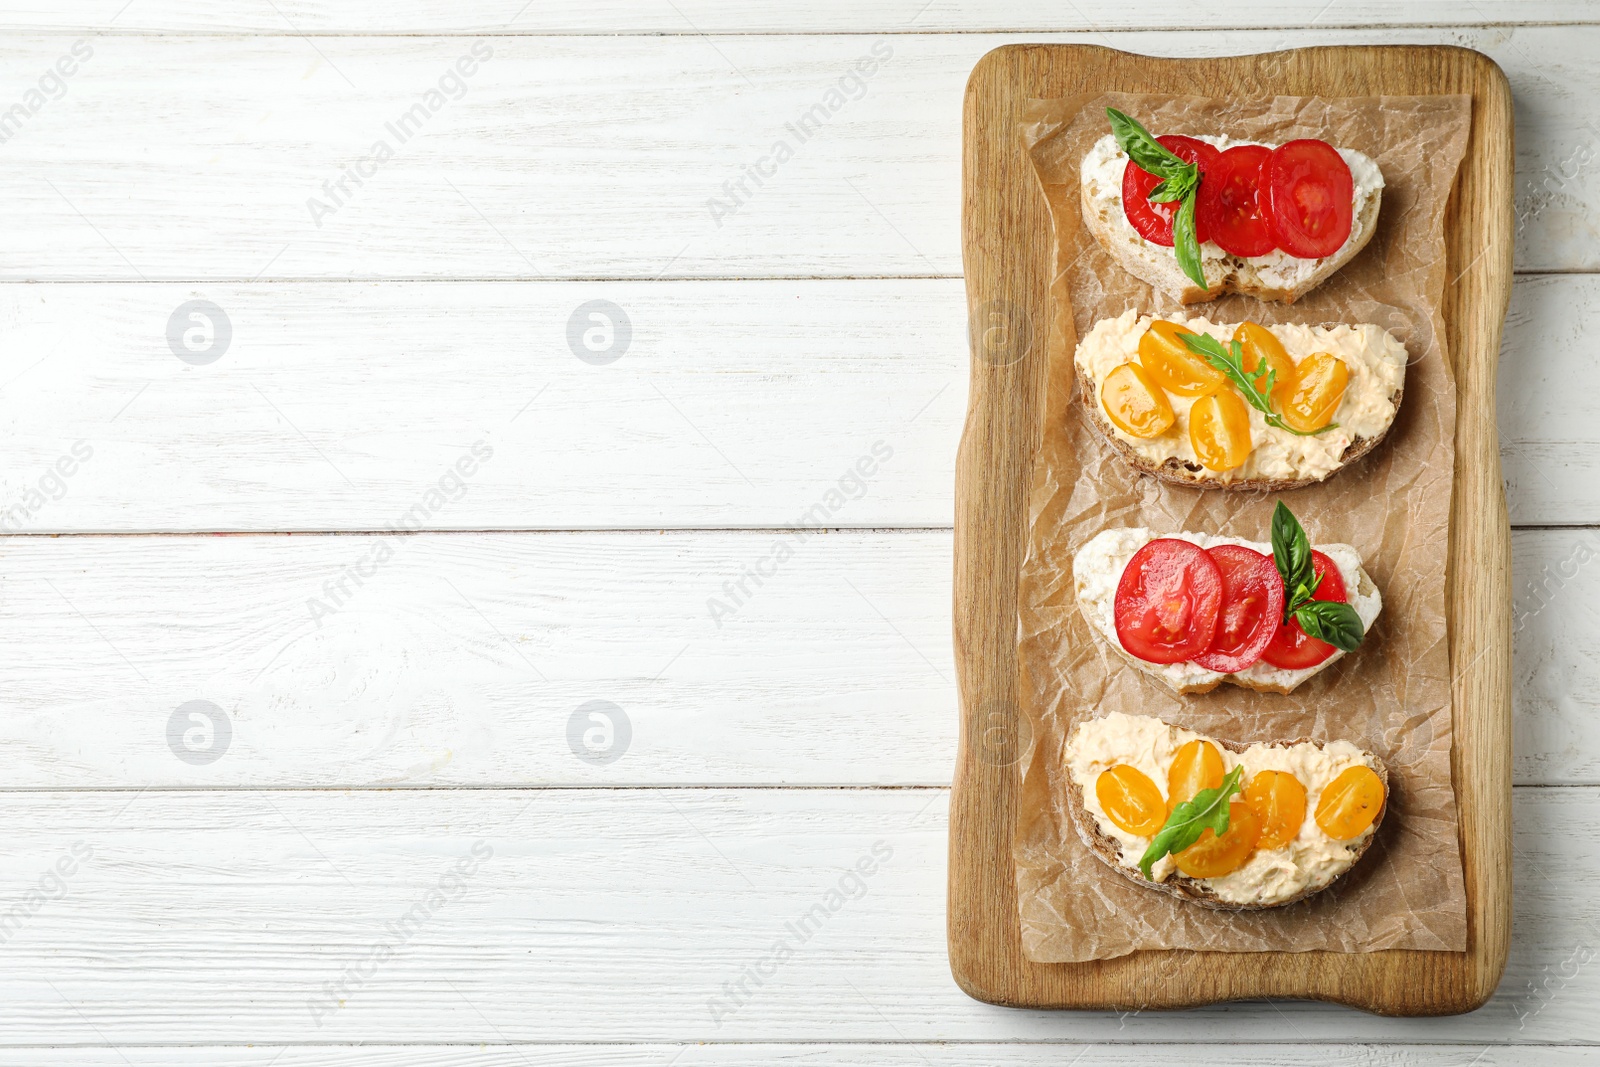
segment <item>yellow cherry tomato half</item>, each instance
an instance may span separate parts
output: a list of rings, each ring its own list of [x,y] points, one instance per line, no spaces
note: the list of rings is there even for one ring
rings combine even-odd
[[[1225,375],[1189,349],[1179,337],[1180,333],[1194,333],[1188,328],[1166,320],[1155,320],[1138,342],[1139,361],[1152,380],[1169,392],[1182,396],[1201,396],[1220,390],[1227,382]]]
[[[1252,450],[1249,408],[1236,390],[1229,388],[1200,398],[1193,403],[1189,415],[1189,431],[1191,446],[1202,465],[1211,470],[1224,471],[1239,467],[1247,460]]]
[[[1175,419],[1175,414],[1166,395],[1139,365],[1129,362],[1114,368],[1107,376],[1101,387],[1101,403],[1108,417],[1116,427],[1134,437],[1145,439],[1157,437],[1171,427]]]
[[[1235,800],[1229,806],[1229,829],[1219,838],[1211,828],[1205,829],[1195,844],[1184,850],[1173,854],[1174,863],[1182,873],[1193,878],[1211,878],[1223,876],[1243,866],[1255,850],[1262,831],[1261,820],[1248,804]]]
[[[1314,353],[1296,365],[1292,388],[1283,394],[1275,394],[1283,421],[1298,431],[1308,434],[1329,425],[1342,399],[1348,383],[1348,370],[1343,361],[1328,353]]]
[[[1383,809],[1386,797],[1383,783],[1374,770],[1364,765],[1357,765],[1342,772],[1324,789],[1318,801],[1315,814],[1315,822],[1329,837],[1339,840],[1353,839],[1371,826]]]
[[[1225,774],[1223,762],[1217,748],[1211,742],[1196,739],[1184,744],[1175,755],[1168,773],[1168,812],[1179,803],[1191,799],[1202,790],[1216,788],[1222,784]]]
[[[1263,393],[1267,391],[1266,371],[1276,372],[1273,381],[1274,390],[1293,379],[1295,366],[1280,340],[1266,327],[1248,320],[1237,327],[1232,340],[1240,342],[1243,369],[1254,376],[1254,383]]]
[[[1163,800],[1157,787],[1148,776],[1130,765],[1120,764],[1102,773],[1095,782],[1096,797],[1107,816],[1118,827],[1128,833],[1147,837],[1155,835],[1164,824],[1167,814]]]
[[[1256,812],[1262,823],[1262,831],[1258,847],[1264,849],[1282,848],[1297,837],[1306,814],[1307,794],[1305,787],[1291,772],[1264,770],[1252,777],[1244,792],[1244,800]]]

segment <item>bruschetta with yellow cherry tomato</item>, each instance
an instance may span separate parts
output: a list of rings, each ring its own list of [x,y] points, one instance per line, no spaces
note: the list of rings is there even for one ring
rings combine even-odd
[[[1080,837],[1096,856],[1133,882],[1212,909],[1240,911],[1281,907],[1322,891],[1350,870],[1372,845],[1387,807],[1388,775],[1382,760],[1348,741],[1303,738],[1247,743],[1210,737],[1151,717],[1113,713],[1078,723],[1065,746],[1069,811]]]
[[[1392,333],[1375,324],[1333,325],[1214,323],[1202,317],[1155,318],[1132,309],[1096,323],[1076,346],[1075,361],[1081,404],[1090,423],[1135,469],[1171,483],[1193,487],[1276,492],[1318,483],[1377,447],[1392,426],[1402,401],[1408,357],[1406,348]]]

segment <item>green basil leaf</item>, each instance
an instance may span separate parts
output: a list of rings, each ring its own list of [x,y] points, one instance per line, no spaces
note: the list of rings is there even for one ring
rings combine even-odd
[[[1147,196],[1148,201],[1152,203],[1168,203],[1182,199],[1182,194],[1180,186],[1176,179],[1170,178],[1163,180],[1154,187]]]
[[[1197,194],[1192,190],[1183,200],[1175,218],[1173,231],[1175,252],[1178,263],[1184,274],[1202,289],[1208,288],[1195,227],[1195,206]]]
[[[1284,583],[1286,592],[1285,619],[1291,616],[1298,605],[1310,597],[1306,587],[1315,580],[1311,557],[1311,549],[1308,538],[1300,523],[1281,500],[1276,505],[1271,524],[1271,540],[1275,565]]]
[[[1364,640],[1364,629],[1360,618],[1355,609],[1347,603],[1328,601],[1311,600],[1299,606],[1293,615],[1307,635],[1329,643],[1346,652],[1354,651]]]
[[[1194,192],[1198,183],[1198,173],[1187,176],[1180,175],[1164,179],[1147,194],[1147,199],[1152,203],[1166,203],[1180,201]]]
[[[1185,162],[1164,147],[1143,127],[1136,120],[1109,106],[1106,111],[1115,140],[1134,163],[1152,175],[1165,178],[1197,170],[1195,166]]]
[[[1205,829],[1212,828],[1218,837],[1227,831],[1229,824],[1229,797],[1236,792],[1242,792],[1242,777],[1244,769],[1241,764],[1228,773],[1219,787],[1202,791],[1190,800],[1177,804],[1166,822],[1153,838],[1139,862],[1140,871],[1147,880],[1153,880],[1151,869],[1153,864],[1167,854],[1180,852],[1196,843]]]

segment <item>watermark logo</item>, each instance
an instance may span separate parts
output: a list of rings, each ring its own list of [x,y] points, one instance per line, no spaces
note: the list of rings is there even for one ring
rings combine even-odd
[[[10,531],[24,531],[30,528],[30,524],[49,503],[59,501],[67,495],[69,485],[68,481],[95,453],[88,440],[80,440],[73,443],[68,452],[63,454],[21,494],[21,498],[14,504],[0,511],[0,527]]]
[[[210,765],[223,757],[230,746],[232,734],[231,723],[225,712],[217,704],[204,700],[192,700],[181,705],[172,712],[167,725],[167,740],[172,753],[181,761],[194,766]]]
[[[439,76],[434,87],[421,94],[418,101],[384,125],[384,134],[373,141],[367,152],[322,185],[322,197],[312,196],[305,201],[312,220],[318,228],[322,227],[324,218],[335,213],[352,201],[366,179],[374,177],[382,166],[396,156],[398,149],[420,134],[429,121],[451,102],[461,100],[468,92],[468,79],[477,73],[480,65],[493,57],[493,47],[480,39]]]
[[[993,702],[983,702],[973,712],[966,733],[967,743],[981,764],[997,767],[1011,767],[1019,763],[1028,750],[1031,740],[1031,723],[1016,705]]]
[[[591,700],[573,711],[567,725],[567,739],[572,753],[580,760],[598,766],[608,765],[622,758],[631,744],[631,722],[624,710],[614,703],[604,700]]]
[[[37,87],[25,90],[20,99],[0,113],[0,143],[7,142],[19,133],[29,119],[43,110],[46,105],[67,95],[68,87],[67,79],[76,74],[80,68],[80,62],[87,62],[94,54],[92,46],[86,40],[78,40],[37,79]]]
[[[405,543],[397,535],[401,532],[417,532],[444,510],[446,506],[463,498],[469,490],[471,480],[494,455],[494,449],[485,441],[479,440],[460,456],[396,521],[387,524],[388,533],[369,542],[366,550],[359,559],[345,566],[336,576],[325,581],[321,588],[322,596],[307,598],[308,615],[320,630],[323,621],[349,605],[366,582],[377,574],[380,568],[395,556],[399,545]]]
[[[569,317],[566,331],[569,348],[576,357],[586,363],[598,366],[611,364],[622,358],[630,346],[632,333],[631,320],[622,307],[608,300],[596,298],[578,306]]]
[[[494,854],[492,846],[481,838],[401,915],[384,925],[385,937],[371,945],[360,959],[344,967],[336,979],[323,984],[320,995],[305,1002],[314,1024],[320,1028],[326,1016],[343,1007],[347,1000],[377,973],[379,968],[401,951],[446,905],[464,896],[468,882]]]
[[[1525,1029],[1529,1019],[1536,1017],[1583,969],[1596,955],[1595,950],[1586,944],[1578,944],[1566,959],[1556,966],[1545,965],[1537,982],[1533,979],[1528,980],[1525,993],[1508,998],[1508,1005],[1519,1020],[1519,1030]]]
[[[171,352],[181,360],[192,365],[201,366],[216,362],[226,353],[231,343],[232,333],[231,321],[225,311],[211,300],[197,299],[180,304],[172,313],[167,324],[167,336]]]
[[[969,319],[969,337],[972,353],[985,364],[995,367],[1009,366],[1023,359],[1029,352],[1035,337],[1031,317],[1021,308],[1005,300],[989,300],[975,308]]]
[[[1545,563],[1536,577],[1525,582],[1522,593],[1513,598],[1513,637],[1518,634],[1556,600],[1571,582],[1575,581],[1583,568],[1600,555],[1600,543],[1586,535],[1580,535],[1565,557],[1553,564]]]
[[[806,910],[792,920],[786,922],[766,953],[743,968],[736,977],[721,984],[721,996],[713,996],[707,1000],[707,1010],[714,1025],[720,1028],[724,1020],[750,1002],[761,988],[849,902],[865,897],[869,890],[868,880],[893,858],[894,848],[881,838],[849,868],[844,871]]]
[[[851,501],[865,496],[871,487],[869,481],[894,454],[893,447],[880,439],[839,476],[828,490],[794,522],[787,524],[788,532],[783,539],[774,542],[767,553],[744,567],[739,577],[723,581],[721,596],[708,596],[706,604],[709,617],[718,629],[722,628],[724,618],[736,614],[779,569],[815,531],[822,529]]]
[[[868,93],[868,81],[893,54],[893,47],[887,41],[879,40],[824,92],[818,100],[783,126],[787,135],[776,138],[767,152],[741,169],[737,177],[724,181],[721,190],[723,197],[708,197],[706,204],[712,221],[721,229],[724,217],[736,213],[753,199],[757,191],[776,175],[781,167],[796,155],[800,147],[816,136],[833,117]]]
[[[27,922],[50,902],[63,899],[68,895],[69,880],[79,872],[82,863],[86,863],[93,858],[92,848],[84,841],[78,840],[36,879],[34,885],[18,898],[14,899],[0,914],[0,945],[9,942]]]

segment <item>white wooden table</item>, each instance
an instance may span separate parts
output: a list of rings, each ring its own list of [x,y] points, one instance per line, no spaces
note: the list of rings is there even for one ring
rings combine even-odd
[[[11,0],[0,14],[0,527],[0,754],[0,1067],[14,1065],[1047,1064],[1579,1063],[1600,1036],[1600,724],[1600,429],[1600,65],[1600,10],[1576,0],[1241,0],[1231,5],[1023,0],[825,0],[788,6],[714,0],[235,0]],[[959,104],[966,73],[990,47],[1016,40],[1093,40],[1136,52],[1199,55],[1337,42],[1455,42],[1486,51],[1507,70],[1518,102],[1518,269],[1501,375],[1501,425],[1517,567],[1516,920],[1511,965],[1491,1005],[1462,1019],[1393,1021],[1312,1003],[1243,1004],[1172,1015],[1016,1013],[968,1000],[948,977],[944,938],[945,808],[956,726],[949,630],[952,462],[967,390],[958,236]],[[817,902],[830,918],[789,957],[771,948]],[[789,127],[820,103],[825,120],[802,141]]]

